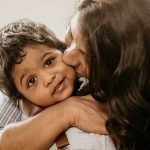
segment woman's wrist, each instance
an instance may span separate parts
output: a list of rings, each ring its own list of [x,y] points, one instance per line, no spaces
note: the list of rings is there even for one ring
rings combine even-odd
[[[71,112],[69,108],[68,110],[69,106],[70,108],[68,100],[61,102],[49,107],[48,109],[49,113],[46,113],[52,116],[51,117],[51,119],[53,115],[54,119],[54,122],[53,122],[60,131],[62,132],[68,128],[72,125],[73,115],[72,117],[72,112]],[[50,113],[51,111],[51,114]]]
[[[68,128],[72,126],[76,126],[77,128],[76,123],[76,118],[79,118],[80,111],[79,104],[76,99],[74,101],[74,97],[72,97],[64,101],[65,105],[64,104],[64,109],[63,116],[64,114],[65,127]]]
[[[62,111],[60,111],[61,120],[64,130],[65,130],[70,127],[73,126],[74,114],[73,109],[71,112],[71,107],[72,107],[70,103],[72,103],[67,100],[63,102],[60,103],[63,103],[63,107]]]

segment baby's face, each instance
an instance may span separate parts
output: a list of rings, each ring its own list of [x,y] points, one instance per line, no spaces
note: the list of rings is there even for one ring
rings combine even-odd
[[[74,86],[74,83],[76,76],[75,72],[73,68],[65,64],[62,60],[62,53],[58,50],[54,48],[49,48],[48,46],[40,44],[36,44],[38,45],[30,45],[26,46],[23,50],[26,54],[26,56],[22,58],[22,62],[19,64],[15,64],[14,68],[12,72],[12,76],[15,84],[18,90],[22,95],[33,103],[40,106],[48,106],[54,104],[67,98],[72,94]]]

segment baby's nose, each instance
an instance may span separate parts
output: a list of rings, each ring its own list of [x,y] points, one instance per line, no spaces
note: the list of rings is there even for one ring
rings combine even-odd
[[[43,73],[42,78],[43,83],[45,87],[48,87],[51,83],[52,85],[53,81],[55,78],[56,77],[55,74],[53,74]]]

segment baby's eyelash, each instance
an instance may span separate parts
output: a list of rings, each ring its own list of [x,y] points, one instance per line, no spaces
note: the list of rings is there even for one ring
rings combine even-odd
[[[27,87],[31,87],[32,86],[37,82],[37,78],[34,76],[32,76],[28,78],[27,83]]]
[[[45,59],[47,60],[44,62],[44,66],[47,66],[45,67],[52,65],[54,61],[55,58],[54,57],[52,58]]]

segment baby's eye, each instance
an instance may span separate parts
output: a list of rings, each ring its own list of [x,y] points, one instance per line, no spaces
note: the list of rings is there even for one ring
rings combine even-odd
[[[48,59],[46,60],[44,64],[45,64],[45,67],[47,67],[51,65],[54,61],[54,58],[49,59],[51,58]]]
[[[33,76],[30,78],[29,79],[27,85],[29,87],[33,86],[36,82],[37,80],[37,78]]]

